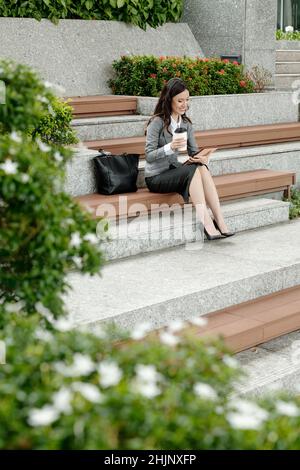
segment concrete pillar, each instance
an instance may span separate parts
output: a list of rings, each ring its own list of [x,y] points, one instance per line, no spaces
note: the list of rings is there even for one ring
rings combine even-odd
[[[188,23],[204,53],[207,57],[218,56],[227,54],[242,55],[242,60],[248,70],[254,65],[261,65],[267,69],[274,75],[275,71],[275,54],[276,42],[275,37],[277,14],[277,0],[185,0],[182,21]]]

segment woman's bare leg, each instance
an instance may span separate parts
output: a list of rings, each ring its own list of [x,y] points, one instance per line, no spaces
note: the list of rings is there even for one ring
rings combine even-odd
[[[219,198],[216,187],[210,172],[205,166],[199,166],[200,173],[201,173],[203,189],[204,189],[205,199],[213,214],[219,227],[222,232],[228,232],[229,230],[225,222],[221,209]]]
[[[207,208],[203,185],[202,182],[202,177],[198,167],[197,168],[192,179],[189,187],[189,191],[192,201],[195,206],[197,215],[209,234],[212,235],[220,235],[220,233],[215,227],[213,223],[210,215]]]

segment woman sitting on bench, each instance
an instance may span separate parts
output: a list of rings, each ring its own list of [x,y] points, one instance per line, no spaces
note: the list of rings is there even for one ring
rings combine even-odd
[[[184,82],[178,78],[172,78],[163,88],[153,115],[149,121],[147,128],[145,155],[146,159],[145,172],[145,181],[149,191],[163,193],[176,192],[182,195],[185,203],[189,203],[189,195],[196,208],[196,212],[204,228],[204,232],[208,240],[217,239],[234,235],[234,232],[229,232],[222,214],[218,194],[208,166],[208,156],[215,149],[205,149],[199,151],[193,132],[191,120],[186,115],[189,99],[189,92]],[[178,162],[179,149],[186,147],[189,157],[185,163]],[[208,204],[214,216],[214,220],[210,216],[206,204]],[[179,133],[175,133],[177,128],[181,128]],[[177,134],[174,139],[173,133]]]

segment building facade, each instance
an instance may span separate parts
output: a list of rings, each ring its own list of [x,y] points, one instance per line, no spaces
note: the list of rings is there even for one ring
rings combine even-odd
[[[284,30],[286,26],[293,26],[295,30],[300,30],[300,0],[277,0],[277,29],[281,29]]]

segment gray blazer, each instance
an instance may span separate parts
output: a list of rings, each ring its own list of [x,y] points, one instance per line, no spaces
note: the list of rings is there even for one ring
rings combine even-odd
[[[166,128],[163,128],[163,120],[159,117],[155,117],[147,127],[145,154],[146,161],[145,168],[145,177],[157,175],[164,171],[169,169],[169,165],[172,164],[177,167],[182,166],[182,163],[178,161],[179,152],[176,149],[171,155],[166,155],[164,151],[164,145],[172,141],[172,134],[169,133]],[[201,150],[198,147],[193,132],[192,124],[182,121],[181,127],[187,129],[187,152],[189,156]]]

